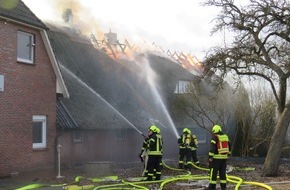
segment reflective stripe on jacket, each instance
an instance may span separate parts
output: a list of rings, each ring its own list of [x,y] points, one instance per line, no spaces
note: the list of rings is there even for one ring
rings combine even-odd
[[[147,149],[148,155],[162,155],[162,140],[161,136],[154,133],[149,137],[148,144],[148,151]]]
[[[210,142],[210,146],[209,157],[215,159],[227,159],[230,154],[230,143],[227,135],[225,134],[215,134],[217,135],[213,136]],[[221,151],[219,153],[218,144],[222,141],[220,140],[224,141],[227,140],[228,144],[228,150],[227,152]]]

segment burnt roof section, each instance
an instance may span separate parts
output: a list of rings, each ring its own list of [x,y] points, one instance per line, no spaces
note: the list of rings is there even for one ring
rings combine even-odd
[[[114,60],[101,50],[97,49],[79,34],[72,31],[56,29],[53,27],[49,27],[52,29],[48,31],[48,36],[57,59],[66,85],[70,94],[70,98],[62,101],[69,112],[80,128],[85,129],[99,129],[132,128],[131,124],[140,130],[147,130],[148,126],[152,125],[152,119],[156,125],[159,122],[166,126],[164,112],[162,113],[160,104],[156,103],[157,97],[153,97],[151,88],[146,79],[142,74],[140,69],[136,63],[130,60]],[[189,73],[181,66],[169,59],[152,54],[144,56],[149,60],[150,64],[155,71],[158,77],[155,83],[162,82],[157,88],[162,90],[162,98],[169,94],[173,94],[178,80],[184,78],[193,79],[193,75]],[[164,100],[166,105],[166,97]]]
[[[48,27],[31,11],[21,0],[17,1],[6,1],[7,3],[4,2],[4,0],[0,0],[4,3],[0,4],[0,17],[4,17],[5,18],[23,23],[36,27],[43,29],[48,30]],[[5,4],[12,3],[13,3],[15,2],[16,4],[11,7],[2,6]]]
[[[57,112],[56,118],[57,122],[57,128],[74,129],[78,128],[77,124],[74,120],[65,106],[60,99],[59,101],[58,99],[56,108]]]

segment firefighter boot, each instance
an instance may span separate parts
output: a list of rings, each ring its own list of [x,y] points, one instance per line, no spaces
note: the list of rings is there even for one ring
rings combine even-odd
[[[226,187],[226,183],[221,183],[220,186],[221,186],[221,190],[226,190],[227,188]]]
[[[158,172],[156,175],[155,181],[156,180],[160,180],[161,178],[161,172]]]
[[[216,185],[214,184],[209,184],[209,186],[203,189],[206,190],[216,190]]]
[[[147,180],[148,181],[153,181],[153,174],[148,173]]]

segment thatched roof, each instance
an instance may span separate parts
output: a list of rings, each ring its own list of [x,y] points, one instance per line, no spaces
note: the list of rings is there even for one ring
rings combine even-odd
[[[150,86],[141,72],[140,67],[133,60],[125,60],[117,61],[111,58],[104,52],[93,47],[89,40],[78,34],[75,31],[63,30],[52,28],[48,33],[50,41],[61,70],[70,95],[70,99],[62,99],[63,103],[79,127],[87,129],[112,128],[120,127],[125,128],[131,128],[134,124],[138,129],[150,126],[152,119],[163,121],[163,116],[160,109],[160,104],[156,102],[156,98]],[[167,58],[152,54],[144,55],[149,61],[151,66],[156,73],[156,80],[158,92],[165,98],[168,94],[173,94],[176,85],[179,79],[185,79],[192,80],[194,76],[175,62]],[[166,105],[167,98],[163,99]]]

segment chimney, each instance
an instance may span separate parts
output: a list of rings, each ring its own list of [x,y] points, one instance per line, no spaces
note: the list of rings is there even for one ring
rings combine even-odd
[[[69,8],[67,8],[64,12],[62,16],[64,20],[64,22],[69,24],[70,26],[73,22],[73,14],[71,9]]]
[[[109,45],[112,45],[117,44],[118,39],[117,38],[117,34],[116,33],[112,33],[110,29],[110,32],[109,33],[105,33],[105,35],[107,39]]]

